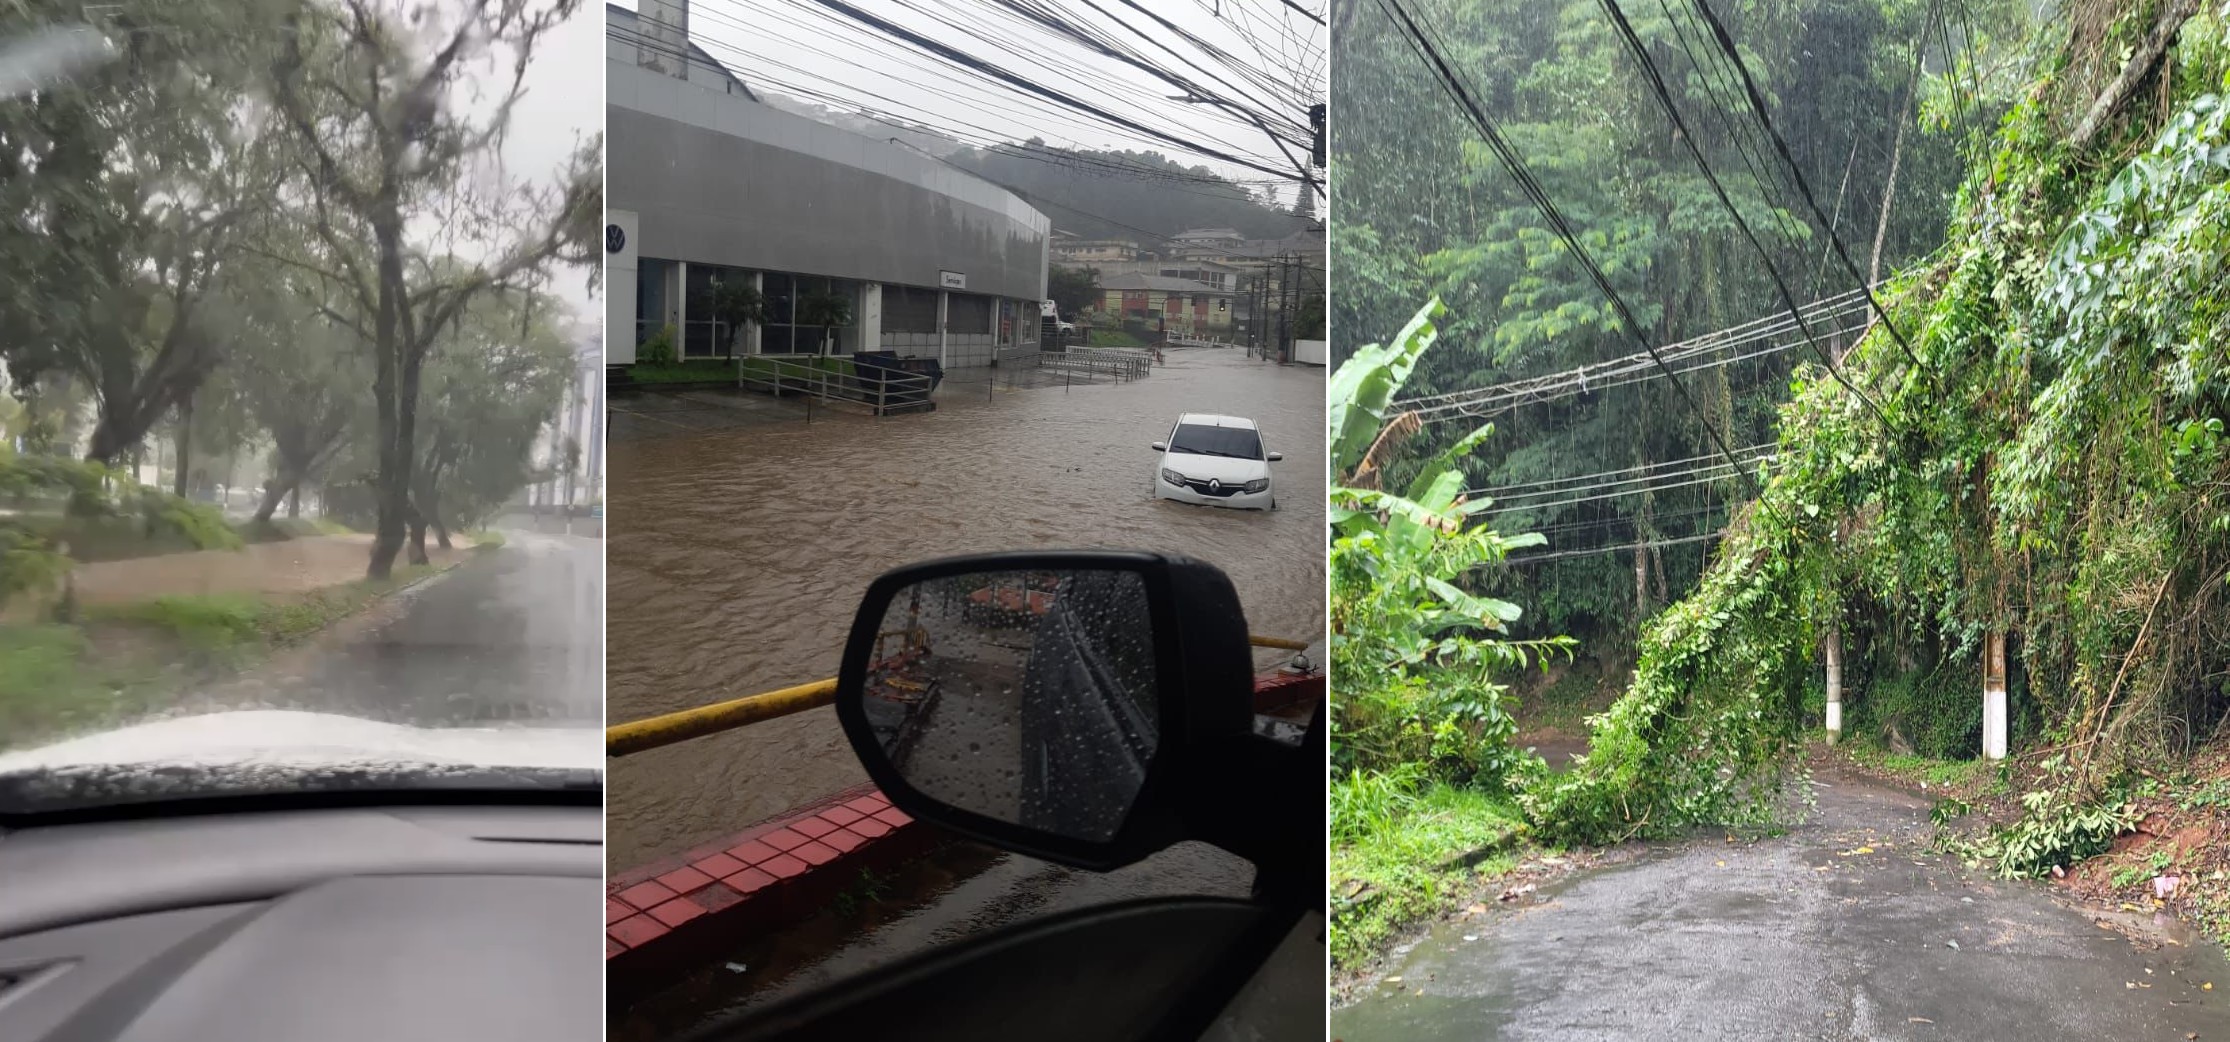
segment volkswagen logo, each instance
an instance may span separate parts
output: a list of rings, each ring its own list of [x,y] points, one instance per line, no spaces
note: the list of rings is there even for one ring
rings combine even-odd
[[[607,225],[606,232],[606,244],[608,253],[618,253],[624,249],[626,242],[626,235],[623,229],[616,225]]]

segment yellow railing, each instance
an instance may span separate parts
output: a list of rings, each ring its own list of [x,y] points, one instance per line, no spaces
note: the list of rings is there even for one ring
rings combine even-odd
[[[607,727],[607,757],[619,757],[832,704],[836,687],[835,679],[827,679]],[[1257,647],[1297,651],[1307,649],[1307,642],[1251,635],[1250,643]]]

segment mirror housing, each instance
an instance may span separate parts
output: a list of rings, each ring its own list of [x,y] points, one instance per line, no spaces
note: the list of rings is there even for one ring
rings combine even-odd
[[[1167,452],[1167,442],[1156,441],[1151,444],[1151,448],[1156,451]]]
[[[1277,462],[1282,461],[1282,453],[1272,451],[1267,454],[1267,462]]]
[[[1264,756],[1298,755],[1312,780],[1322,777],[1321,710],[1314,740],[1297,749],[1253,734],[1253,660],[1244,613],[1228,577],[1210,564],[1175,555],[1116,551],[1055,551],[972,555],[925,562],[888,572],[871,583],[855,617],[838,676],[835,706],[846,736],[872,780],[899,809],[911,816],[1027,856],[1097,871],[1121,867],[1187,838],[1212,842],[1264,866],[1266,850],[1259,849],[1267,817],[1258,805],[1264,797],[1289,800],[1296,790],[1275,778],[1248,777]],[[1019,684],[969,678],[993,670],[963,653],[939,658],[945,672],[904,683],[915,708],[890,710],[889,664],[915,654],[915,666],[937,655],[933,638],[907,636],[906,652],[886,657],[889,626],[892,611],[919,613],[926,589],[934,600],[982,575],[1003,610],[1037,635],[1052,626],[1071,647],[1106,630],[1133,626],[1133,651],[1151,648],[1151,683],[1127,684],[1129,696],[1151,691],[1150,736],[1130,735],[1131,765],[1143,768],[1134,794],[1110,789],[1108,741],[1050,748],[1030,746],[1032,720],[1043,721],[1045,699],[1063,699],[1074,727],[1080,703],[1026,670]],[[1064,609],[1057,624],[1053,604],[1070,585],[997,584],[1001,575],[1110,579],[1135,592],[1117,610],[1081,615]],[[1014,770],[993,773],[1011,752],[1024,774],[1053,772],[1056,792],[1081,794],[1085,827],[1029,823],[1031,798]],[[948,648],[966,646],[970,629],[1003,625],[985,621],[988,601],[971,592],[945,623]],[[1321,885],[1321,828],[1296,838],[1316,850],[1312,889]],[[925,733],[944,743],[915,765]],[[1306,799],[1308,822],[1321,820],[1321,802]],[[1042,660],[1034,644],[1027,650],[1034,671]],[[1021,702],[1039,699],[1037,718]],[[932,707],[950,707],[932,724]],[[997,697],[1018,704],[989,705]],[[894,728],[892,713],[907,714]]]

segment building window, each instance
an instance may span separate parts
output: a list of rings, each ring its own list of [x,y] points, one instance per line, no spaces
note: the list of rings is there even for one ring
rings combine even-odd
[[[821,354],[825,347],[829,354],[849,354],[858,349],[860,284],[851,280],[770,272],[763,276],[762,288],[771,318],[761,332],[760,354]],[[802,313],[801,302],[821,294],[833,294],[850,302],[849,321],[831,330],[815,325],[801,325],[798,319],[811,316]]]
[[[667,277],[672,262],[659,259],[641,258],[637,269],[635,343],[639,347],[656,335],[672,319],[667,303]]]
[[[947,327],[950,334],[988,334],[993,333],[992,298],[969,294],[953,293],[948,296]]]
[[[938,306],[940,291],[910,286],[886,285],[883,292],[882,330],[889,333],[932,334],[937,332]]]
[[[687,273],[687,335],[681,337],[683,358],[730,357],[732,351],[744,351],[744,341],[725,323],[718,320],[714,306],[715,289],[720,284],[732,281],[750,282],[751,274],[747,270],[707,264],[690,264]]]

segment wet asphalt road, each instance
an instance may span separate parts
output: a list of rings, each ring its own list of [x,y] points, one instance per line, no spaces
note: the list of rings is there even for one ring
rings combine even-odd
[[[331,712],[421,726],[477,726],[519,724],[602,727],[602,543],[594,539],[506,530],[504,547],[477,552],[453,570],[395,594],[327,639],[258,671],[223,696],[234,707],[284,708]]]
[[[2127,1040],[2230,1039],[2230,960],[2176,923],[2145,920],[2106,929],[2099,914],[2068,903],[2044,884],[1995,880],[1928,851],[1928,802],[1845,776],[1821,776],[1813,819],[1782,837],[1728,844],[1719,833],[1648,853],[1634,862],[1577,874],[1537,893],[1531,907],[1436,927],[1331,1019],[1332,1037],[1347,1041],[1517,1039]]]

